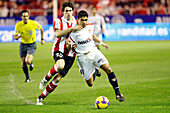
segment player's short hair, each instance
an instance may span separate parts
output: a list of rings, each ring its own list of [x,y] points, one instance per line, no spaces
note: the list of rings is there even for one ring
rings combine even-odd
[[[78,19],[80,19],[82,17],[88,17],[88,13],[86,11],[82,10],[78,13]]]
[[[74,10],[74,6],[73,5],[71,2],[64,2],[62,5],[62,12],[64,12],[65,7],[71,7],[72,9],[73,10]]]
[[[26,10],[22,10],[20,14],[22,17],[22,14],[27,12],[28,14],[30,13]]]

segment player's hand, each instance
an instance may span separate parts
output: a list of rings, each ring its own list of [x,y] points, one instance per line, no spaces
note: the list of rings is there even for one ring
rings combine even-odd
[[[71,41],[68,37],[65,41],[66,43],[66,48],[69,50],[71,50],[72,46]]]
[[[74,52],[77,47],[77,44],[73,44],[72,47],[72,49]]]
[[[41,45],[42,45],[46,42],[44,40],[41,40]]]
[[[21,36],[15,35],[14,34],[14,39],[17,40],[20,38],[21,38]]]
[[[82,27],[77,25],[73,27],[72,28],[73,31],[80,30],[82,29]]]
[[[68,38],[65,40],[66,44],[71,44],[71,40]]]
[[[107,44],[103,43],[102,46],[106,48],[108,50],[109,50],[109,46]]]

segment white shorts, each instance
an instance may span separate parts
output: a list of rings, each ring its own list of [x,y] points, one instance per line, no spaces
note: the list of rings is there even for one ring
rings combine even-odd
[[[96,66],[98,69],[101,65],[105,64],[109,64],[108,60],[107,60],[103,54],[95,47],[91,50],[91,51],[86,54],[82,54],[77,57],[77,64],[81,73],[85,80],[89,80],[95,71]]]

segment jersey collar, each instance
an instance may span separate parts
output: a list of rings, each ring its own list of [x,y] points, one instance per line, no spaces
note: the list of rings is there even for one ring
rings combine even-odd
[[[28,23],[27,24],[31,23],[30,22],[30,19],[28,19]],[[22,22],[24,25],[23,19]]]
[[[64,22],[69,22],[71,21],[66,21],[68,20],[64,18],[64,15],[62,18]],[[77,20],[73,17],[75,16],[72,16],[72,20],[73,18],[72,22]]]

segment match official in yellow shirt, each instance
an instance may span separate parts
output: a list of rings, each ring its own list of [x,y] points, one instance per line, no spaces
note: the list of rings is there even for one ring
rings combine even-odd
[[[15,30],[14,39],[19,40],[17,39],[21,38],[20,49],[19,48],[20,54],[21,64],[24,74],[25,72],[26,78],[25,82],[30,82],[29,71],[28,73],[27,63],[29,66],[30,71],[34,70],[33,69],[33,63],[32,63],[36,48],[36,38],[35,29],[37,29],[41,31],[41,42],[42,46],[44,44],[43,35],[43,29],[41,25],[36,21],[30,20],[29,17],[29,12],[27,10],[23,10],[21,13],[21,15],[22,21],[18,22],[16,25]]]

